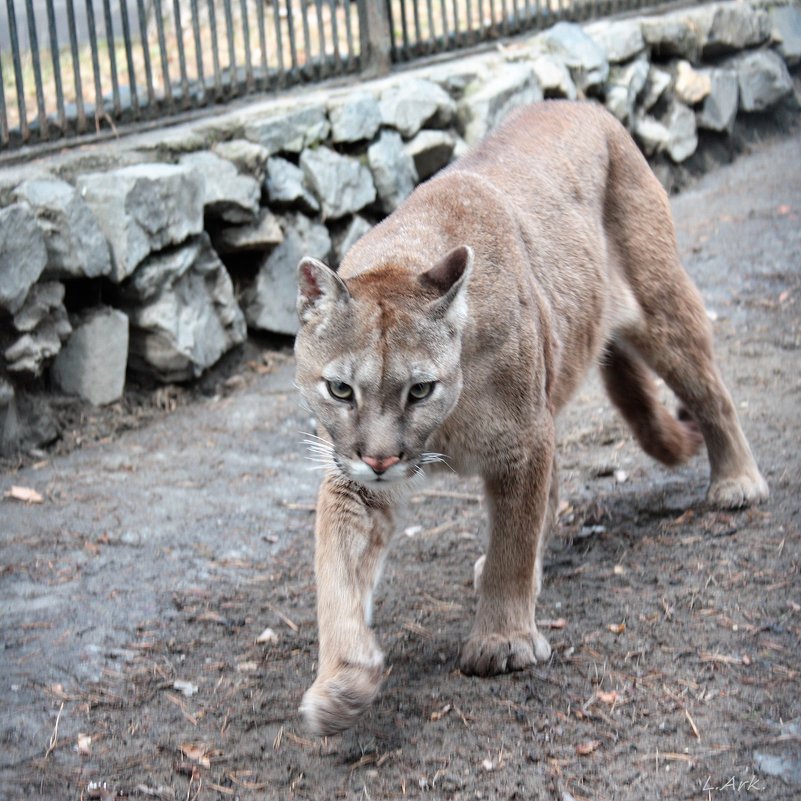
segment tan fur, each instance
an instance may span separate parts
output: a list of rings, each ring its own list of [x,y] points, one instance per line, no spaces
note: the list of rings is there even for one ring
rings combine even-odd
[[[599,106],[565,102],[547,102],[520,110],[461,161],[418,188],[404,205],[351,248],[337,276],[312,259],[299,265],[301,330],[296,343],[299,387],[320,422],[322,438],[317,448],[330,468],[320,490],[316,530],[316,564],[320,650],[317,680],[304,697],[301,710],[311,730],[324,735],[348,728],[377,695],[382,676],[382,655],[365,615],[392,532],[392,508],[426,451],[442,452],[455,469],[483,476],[491,521],[487,555],[476,576],[480,591],[476,619],[461,655],[462,672],[486,676],[548,660],[551,650],[534,623],[545,536],[557,499],[554,419],[592,364],[599,361],[608,391],[648,453],[670,466],[682,462],[705,441],[711,465],[710,503],[732,508],[763,500],[768,492],[741,430],[731,398],[713,362],[710,327],[699,294],[679,263],[668,199],[626,131]],[[686,411],[677,421],[657,402],[649,367],[673,389]],[[429,398],[415,403],[411,386],[437,380]],[[382,476],[372,475],[363,457],[376,465],[399,461]],[[340,391],[354,390],[350,401],[333,398],[328,380]]]

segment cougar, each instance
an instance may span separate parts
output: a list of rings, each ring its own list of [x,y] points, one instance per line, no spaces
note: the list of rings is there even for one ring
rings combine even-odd
[[[516,111],[478,146],[414,191],[404,204],[351,247],[337,273],[318,260],[304,257],[298,267],[297,385],[320,425],[310,447],[326,471],[317,501],[315,562],[319,635],[318,675],[299,708],[310,731],[323,735],[348,729],[375,699],[384,675],[383,656],[371,627],[372,598],[393,531],[393,508],[427,467],[443,460],[458,472],[482,477],[490,516],[489,542],[478,584],[477,614],[459,659],[462,673],[487,677],[549,660],[551,646],[536,625],[535,606],[541,585],[544,542],[557,502],[554,419],[592,365],[598,363],[607,391],[647,453],[667,466],[681,464],[705,442],[711,469],[708,503],[730,509],[762,501],[769,494],[740,426],[734,406],[713,359],[710,324],[700,295],[680,263],[668,198],[626,130],[599,105],[549,100]],[[669,413],[656,395],[654,372],[672,389],[682,407],[677,417]]]

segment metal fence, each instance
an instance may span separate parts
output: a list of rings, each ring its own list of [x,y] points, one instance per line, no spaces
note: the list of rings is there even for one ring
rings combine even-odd
[[[643,0],[344,0],[5,0],[5,9],[0,8],[0,158],[18,151],[23,145],[116,134],[118,127],[175,116],[251,93],[273,91],[297,83],[357,71],[372,73],[386,71],[392,61],[398,62],[439,51],[472,45],[496,37],[543,26],[561,18],[577,19],[644,4]]]

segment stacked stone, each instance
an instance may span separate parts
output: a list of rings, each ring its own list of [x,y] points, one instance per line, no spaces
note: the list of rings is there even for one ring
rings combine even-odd
[[[290,335],[296,333],[295,267],[305,254],[338,265],[353,243],[425,181],[493,129],[513,108],[549,97],[588,98],[601,102],[628,127],[645,154],[679,166],[697,150],[700,130],[729,137],[737,117],[797,104],[789,70],[801,62],[801,8],[796,4],[767,8],[731,1],[649,17],[577,25],[563,21],[545,32],[485,54],[304,100],[261,104],[161,136],[158,142],[119,143],[116,155],[125,166],[104,171],[63,166],[11,185],[0,177],[0,426],[21,381],[47,374],[58,387],[101,404],[119,399],[128,369],[168,382],[195,379],[246,337],[248,328]],[[103,298],[103,304],[79,303],[80,311],[68,315],[64,298]]]

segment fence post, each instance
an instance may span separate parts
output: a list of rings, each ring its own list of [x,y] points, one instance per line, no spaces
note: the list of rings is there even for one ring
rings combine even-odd
[[[390,26],[386,0],[358,0],[358,6],[360,26],[361,60],[364,77],[375,77],[386,74],[390,71],[391,63],[391,49]]]

